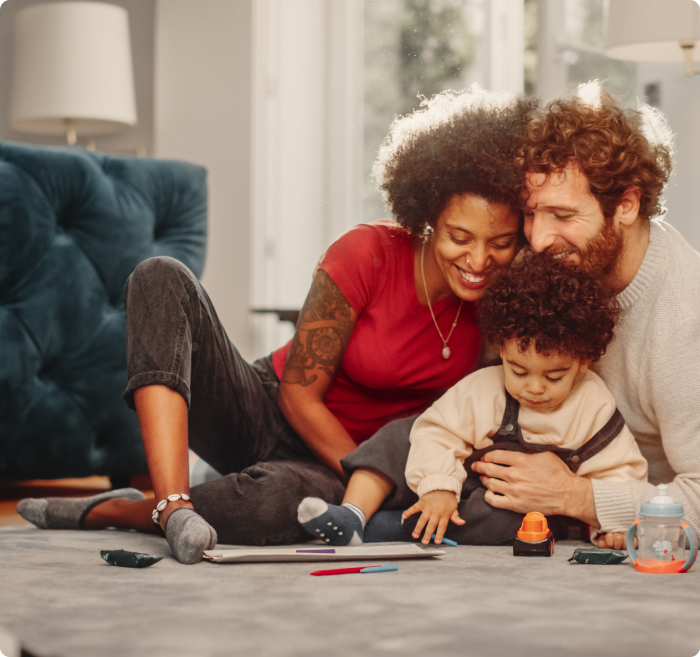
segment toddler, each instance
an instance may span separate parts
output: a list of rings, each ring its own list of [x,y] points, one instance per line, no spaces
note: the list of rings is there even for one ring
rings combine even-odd
[[[502,365],[481,369],[464,378],[421,415],[392,422],[342,461],[350,478],[342,506],[332,506],[317,498],[305,498],[299,506],[298,520],[309,533],[332,545],[356,545],[365,542],[418,539],[424,530],[423,544],[435,533],[435,542],[440,544],[443,535],[462,544],[511,544],[524,515],[487,505],[479,478],[470,465],[494,448],[532,453],[552,450],[573,472],[584,477],[614,481],[633,480],[646,481],[648,466],[603,381],[588,366],[599,359],[612,339],[617,307],[613,292],[588,274],[544,256],[530,256],[498,276],[485,293],[480,308],[480,322],[485,338],[500,349]],[[599,532],[624,533],[627,527],[602,527]],[[383,503],[383,509],[408,509],[402,513],[394,511],[375,513]],[[410,451],[405,438],[410,424]]]

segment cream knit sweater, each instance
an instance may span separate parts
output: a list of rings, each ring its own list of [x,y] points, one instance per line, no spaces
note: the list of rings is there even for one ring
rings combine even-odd
[[[475,449],[481,449],[492,444],[491,438],[501,425],[506,403],[503,365],[479,370],[466,377],[450,389],[415,421],[410,436],[411,445],[406,468],[406,477],[409,487],[421,496],[434,490],[451,490],[459,498],[466,475],[463,462]],[[520,406],[519,421],[525,441],[533,444],[550,445],[575,450],[592,438],[611,418],[615,410],[615,400],[599,376],[589,370],[571,394],[554,411],[542,412]],[[589,478],[597,478],[611,483],[646,482],[647,465],[629,429],[625,426],[621,432],[607,447],[581,464],[577,474]],[[618,532],[627,531],[627,524],[603,525],[603,531]]]
[[[693,527],[700,528],[700,257],[673,227],[659,219],[651,222],[650,243],[641,266],[632,282],[618,297],[622,311],[616,330],[616,337],[603,358],[592,367],[606,383],[649,464],[649,483],[592,480],[597,517],[602,527],[630,525],[638,515],[640,505],[655,495],[654,484],[669,483],[669,495],[684,505],[686,517]]]

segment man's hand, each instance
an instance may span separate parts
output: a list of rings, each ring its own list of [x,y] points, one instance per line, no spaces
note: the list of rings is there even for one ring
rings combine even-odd
[[[459,525],[464,525],[465,521],[459,516],[457,509],[457,500],[453,491],[436,490],[422,496],[418,502],[404,512],[401,516],[405,519],[417,512],[423,512],[413,532],[413,538],[418,539],[423,529],[427,525],[422,543],[428,544],[433,534],[436,533],[435,544],[440,544],[450,520]]]
[[[599,526],[595,511],[591,481],[573,474],[562,460],[551,452],[532,454],[501,450],[495,450],[485,454],[481,460],[472,464],[472,469],[482,475],[480,479],[487,490],[485,500],[494,507],[507,509],[522,513],[538,511],[546,515],[564,515],[580,519],[595,527]]]
[[[626,549],[626,535],[622,533],[606,533],[598,536],[596,543],[599,548],[621,550]]]

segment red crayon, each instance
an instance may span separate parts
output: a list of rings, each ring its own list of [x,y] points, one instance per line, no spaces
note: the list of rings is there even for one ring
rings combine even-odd
[[[343,574],[365,573],[384,572],[398,570],[398,566],[364,566],[362,567],[357,567],[315,571],[309,574],[315,576],[338,575]]]

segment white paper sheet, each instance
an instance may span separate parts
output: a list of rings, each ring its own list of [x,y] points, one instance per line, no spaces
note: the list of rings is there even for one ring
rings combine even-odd
[[[204,558],[215,563],[240,562],[320,562],[391,559],[425,558],[443,556],[447,551],[436,549],[424,549],[414,544],[409,543],[402,545],[377,545],[367,544],[356,547],[341,547],[331,548],[321,545],[310,545],[293,549],[285,548],[272,548],[217,550],[209,550],[204,552]]]

